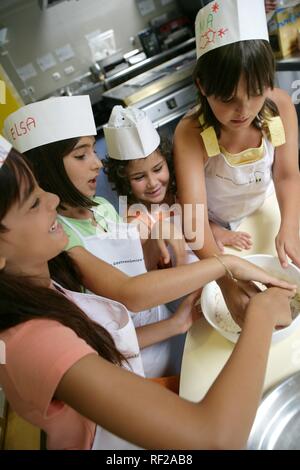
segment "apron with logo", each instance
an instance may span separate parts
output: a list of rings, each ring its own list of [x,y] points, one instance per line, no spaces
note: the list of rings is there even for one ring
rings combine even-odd
[[[107,227],[107,232],[97,231],[96,235],[84,236],[63,216],[58,216],[64,223],[73,230],[82,242],[85,249],[97,257],[114,266],[129,276],[136,276],[147,272],[144,261],[143,252],[138,230],[133,224],[117,223],[104,219]],[[142,349],[141,352],[142,360],[146,377],[160,377],[166,375],[173,375],[177,373],[180,366],[177,360],[176,348],[173,344],[175,340],[166,340]],[[130,312],[135,328],[170,318],[171,313],[165,305],[161,305],[156,307],[136,313]]]
[[[205,174],[207,197],[207,203],[209,219],[227,228],[235,230],[244,218],[255,212],[274,191],[272,175],[272,167],[274,159],[274,146],[265,138],[263,138],[263,144],[264,148],[263,157],[259,160],[241,165],[231,165],[223,153],[209,158],[205,166]]]
[[[134,326],[130,316],[125,306],[115,301],[93,294],[84,294],[70,291],[61,287],[57,283],[53,282],[66,296],[85,312],[88,317],[102,326],[110,333],[118,350],[124,355],[128,362],[123,364],[124,368],[130,370],[138,375],[144,376],[144,372],[138,343]],[[118,450],[127,449],[129,450],[138,449],[140,448],[122,439],[97,425],[92,450]]]

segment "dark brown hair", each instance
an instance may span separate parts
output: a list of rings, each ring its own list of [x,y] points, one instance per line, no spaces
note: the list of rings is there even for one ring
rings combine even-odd
[[[73,138],[47,144],[28,150],[25,154],[33,166],[34,173],[39,184],[44,190],[55,194],[60,197],[60,204],[62,208],[64,203],[74,207],[88,208],[98,205],[90,199],[83,195],[72,183],[67,174],[63,161],[64,157],[68,155],[73,150],[80,138]]]
[[[126,169],[131,160],[116,160],[108,157],[102,161],[104,167],[104,171],[107,176],[109,181],[112,185],[112,188],[117,191],[119,196],[127,196],[128,204],[133,204],[139,202],[132,193],[131,188]],[[168,166],[170,176],[168,190],[169,193],[176,194],[177,191],[172,153],[172,143],[166,138],[162,138],[159,146],[156,150],[165,158]]]
[[[68,299],[58,290],[42,287],[36,283],[34,279],[27,276],[15,275],[8,273],[5,269],[0,270],[0,331],[13,327],[28,320],[45,318],[57,321],[73,330],[79,337],[83,339],[104,358],[113,363],[120,365],[124,358],[116,348],[113,339],[105,329],[91,319],[75,304]],[[12,150],[0,170],[0,189],[1,193],[0,204],[0,235],[10,230],[1,222],[14,203],[21,203],[23,199],[29,196],[36,184],[32,173],[23,156],[14,150]],[[63,264],[59,264],[61,269]]]
[[[246,80],[248,96],[254,95],[255,96],[263,94],[265,88],[269,88],[273,89],[274,85],[275,63],[273,53],[269,43],[263,40],[248,40],[234,43],[220,47],[206,53],[198,59],[196,66],[193,73],[193,78],[198,89],[199,95],[200,110],[197,113],[197,117],[203,114],[205,126],[213,126],[218,136],[220,133],[220,126],[219,122],[213,113],[206,98],[201,92],[199,88],[200,84],[206,96],[213,96],[224,101],[229,100],[236,92],[239,81],[243,74]],[[263,120],[269,115],[273,116],[279,114],[277,107],[270,99],[266,99],[264,104],[258,115],[254,120],[254,124],[257,128],[261,128]]]

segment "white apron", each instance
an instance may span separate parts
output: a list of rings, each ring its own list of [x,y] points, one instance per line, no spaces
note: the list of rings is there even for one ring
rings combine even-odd
[[[82,242],[85,249],[97,257],[116,267],[129,276],[136,276],[147,272],[144,261],[143,252],[138,230],[133,224],[119,223],[105,220],[108,230],[107,232],[99,232],[91,236],[83,236],[64,216],[58,216],[62,221],[75,232]],[[142,360],[146,377],[158,377],[177,374],[180,366],[176,360],[176,348],[173,344],[175,339],[160,342],[141,350]],[[171,313],[164,304],[153,308],[136,313],[130,312],[135,327],[139,327],[162,320],[170,318]]]
[[[115,343],[118,350],[127,358],[128,362],[123,364],[123,367],[130,370],[138,375],[144,376],[143,366],[135,330],[132,320],[125,306],[115,301],[93,294],[84,294],[71,291],[65,289],[53,282],[65,295],[85,312],[87,316],[105,328],[111,335]],[[140,449],[140,448],[122,439],[97,425],[92,450],[121,450],[125,449],[129,450]]]
[[[138,275],[146,272],[142,247],[138,230],[132,225],[124,223],[116,223],[112,221],[104,219],[107,227],[107,231],[97,230],[96,235],[83,236],[77,228],[69,222],[67,218],[59,215],[59,218],[79,237],[87,251],[130,276]]]
[[[244,218],[255,212],[274,191],[272,175],[272,167],[274,159],[274,146],[265,138],[263,138],[264,148],[264,155],[262,159],[251,163],[237,166],[231,166],[222,153],[209,158],[205,166],[205,174],[207,197],[207,202],[209,219],[227,228],[235,230]]]

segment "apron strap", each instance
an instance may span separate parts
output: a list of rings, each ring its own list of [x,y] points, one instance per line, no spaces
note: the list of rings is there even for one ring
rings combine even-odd
[[[84,238],[83,236],[77,228],[67,220],[68,219],[63,216],[59,215],[58,214],[58,218],[62,220],[72,231],[74,231],[81,241],[84,242]]]

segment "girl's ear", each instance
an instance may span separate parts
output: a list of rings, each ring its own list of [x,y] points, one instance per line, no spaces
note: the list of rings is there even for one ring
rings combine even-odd
[[[197,86],[203,96],[206,96],[204,91],[202,87],[198,78],[196,80]]]
[[[0,256],[0,270],[4,269],[4,268],[6,264],[6,259],[4,257]]]

